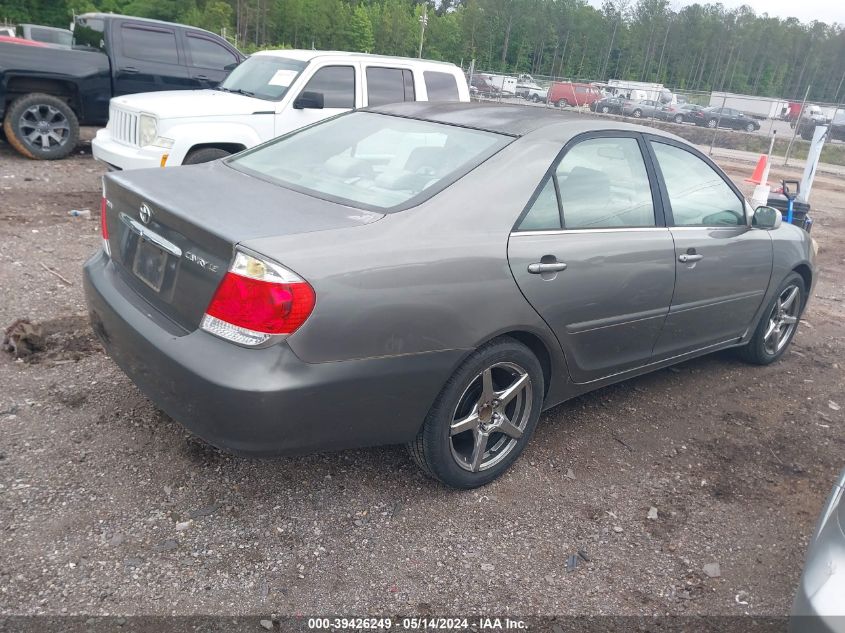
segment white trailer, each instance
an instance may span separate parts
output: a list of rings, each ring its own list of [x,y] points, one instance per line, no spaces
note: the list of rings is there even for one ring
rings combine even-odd
[[[779,117],[784,107],[788,107],[789,102],[783,99],[728,93],[715,91],[710,94],[710,106],[726,107],[744,112],[756,118],[766,119]]]
[[[621,96],[635,101],[642,100],[649,100],[660,101],[664,103],[676,103],[676,97],[660,83],[631,81],[612,79],[606,83],[606,91],[616,96]]]
[[[499,90],[503,94],[515,94],[517,90],[517,78],[513,76],[490,74],[485,76],[489,83]]]

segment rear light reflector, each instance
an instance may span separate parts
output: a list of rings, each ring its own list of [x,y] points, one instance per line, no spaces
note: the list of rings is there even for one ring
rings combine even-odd
[[[255,346],[266,342],[272,338],[291,334],[297,330],[312,313],[315,303],[315,295],[311,286],[298,275],[278,264],[237,252],[234,261],[218,287],[208,307],[200,325],[201,329],[220,337],[242,345]]]
[[[109,238],[107,219],[107,201],[104,181],[103,180],[102,188],[102,192],[100,212],[100,225],[103,244],[103,249],[107,256],[111,257]]]

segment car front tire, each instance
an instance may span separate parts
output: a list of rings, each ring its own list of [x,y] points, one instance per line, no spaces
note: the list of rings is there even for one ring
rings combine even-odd
[[[756,131],[757,128],[754,123],[749,123],[745,126],[745,130],[750,133]]]
[[[509,337],[500,337],[481,347],[466,359],[447,382],[431,408],[416,439],[407,445],[412,458],[425,473],[451,487],[466,489],[482,486],[501,476],[519,456],[533,433],[540,415],[544,396],[544,378],[541,366],[535,355],[523,344]]]
[[[231,153],[223,149],[211,147],[213,148],[204,148],[192,151],[187,155],[182,164],[185,165],[190,165],[210,162],[231,155]]]
[[[803,278],[798,274],[793,272],[782,282],[773,298],[769,303],[750,341],[738,351],[742,359],[752,364],[765,365],[775,362],[785,353],[797,329],[806,299],[806,290]]]
[[[718,121],[715,119],[711,119],[707,121],[707,127],[711,129],[715,129],[717,127]]]
[[[600,109],[602,113],[607,114],[610,112],[610,108],[608,106],[604,106]]]
[[[676,115],[674,118],[674,122],[677,124],[679,124],[683,123],[683,116],[681,115]]]
[[[54,160],[64,158],[74,150],[79,138],[79,124],[76,115],[66,102],[54,96],[40,93],[31,93],[19,97],[12,102],[6,113],[3,126],[7,140],[19,153],[28,158],[38,160]]]
[[[642,111],[638,109],[633,111],[632,116],[635,118],[641,118],[642,116]]]

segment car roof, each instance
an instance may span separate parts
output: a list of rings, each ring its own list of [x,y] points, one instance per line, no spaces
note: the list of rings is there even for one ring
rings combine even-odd
[[[89,12],[82,14],[76,15],[74,19],[84,18],[85,19],[100,19],[104,20],[123,19],[151,24],[167,26],[171,27],[176,26],[213,35],[220,39],[220,36],[208,30],[186,24],[133,16],[120,14],[96,12]]]
[[[273,50],[264,50],[254,53],[253,56],[272,56],[285,57],[301,61],[309,61],[323,57],[339,57],[350,58],[356,60],[366,60],[371,61],[375,60],[390,61],[400,60],[404,62],[418,64],[428,64],[444,66],[452,68],[457,68],[456,64],[434,60],[372,54],[343,51],[329,50],[285,49],[275,49]]]
[[[541,131],[549,136],[562,137],[573,136],[582,132],[601,130],[619,130],[644,132],[678,140],[683,140],[676,136],[658,129],[618,121],[585,113],[568,112],[528,105],[512,105],[472,102],[405,102],[364,109],[368,111],[489,131],[516,137],[520,137]]]

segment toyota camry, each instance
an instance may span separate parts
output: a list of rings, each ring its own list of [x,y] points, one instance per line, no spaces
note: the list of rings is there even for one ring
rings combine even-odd
[[[104,247],[85,264],[85,289],[93,328],[116,363],[157,406],[211,444],[237,453],[264,455],[404,443],[422,470],[450,486],[466,488],[487,484],[509,468],[527,445],[542,411],[581,393],[730,346],[750,363],[767,364],[781,357],[792,339],[816,278],[810,237],[770,207],[751,208],[733,182],[704,155],[679,138],[657,130],[575,114],[490,104],[406,103],[347,113],[213,163],[174,169],[111,173],[104,178],[101,222]]]

